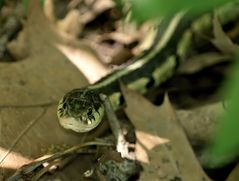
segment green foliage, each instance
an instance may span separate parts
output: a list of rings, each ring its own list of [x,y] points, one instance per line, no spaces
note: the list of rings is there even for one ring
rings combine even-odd
[[[28,6],[28,0],[23,0],[21,1],[24,8],[25,12],[27,12]],[[41,5],[43,5],[45,0],[39,0]],[[2,0],[0,0],[0,1],[1,1]]]
[[[232,71],[230,72],[230,76],[227,81],[225,86],[225,90],[224,92],[226,96],[228,101],[228,105],[226,106],[226,110],[227,110],[222,120],[219,125],[217,133],[212,146],[210,148],[210,152],[219,157],[226,155],[231,155],[232,157],[237,156],[238,156],[239,144],[239,136],[238,132],[239,126],[239,81],[238,83],[239,77],[239,58],[238,56],[236,60],[237,60],[232,68]]]
[[[45,1],[46,0],[40,0],[41,5],[43,5]]]
[[[24,11],[27,12],[28,6],[28,0],[22,0],[22,4],[24,8]]]
[[[28,0],[21,0],[21,2],[25,10],[26,12],[28,8]],[[6,0],[0,0],[0,8],[4,5],[5,1]],[[45,0],[39,0],[41,4],[42,5],[43,5]]]
[[[144,21],[148,19],[155,18],[166,15],[173,14],[178,11],[184,9],[189,9],[193,12],[196,13],[199,11],[207,10],[226,2],[226,0],[210,0],[204,1],[184,0],[167,0],[169,1],[161,0],[130,0],[132,4],[133,17],[137,20],[140,21]]]

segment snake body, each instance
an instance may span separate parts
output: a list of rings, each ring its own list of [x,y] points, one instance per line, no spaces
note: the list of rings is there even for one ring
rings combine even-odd
[[[180,12],[174,16],[163,19],[159,26],[157,35],[149,50],[145,51],[139,56],[135,58],[132,64],[125,68],[113,72],[94,84],[86,87],[85,88],[75,89],[67,93],[59,102],[57,113],[60,123],[64,128],[79,132],[86,132],[91,130],[98,126],[104,115],[104,106],[99,94],[102,93],[108,96],[115,111],[125,102],[123,96],[120,90],[120,80],[128,87],[137,91],[142,94],[145,94],[148,90],[158,86],[172,76],[179,64],[185,60],[190,52],[192,44],[193,38],[196,34],[206,31],[212,26],[212,13],[207,13],[200,17],[196,18],[184,12]],[[217,10],[217,15],[220,20],[221,24],[226,23],[239,15],[238,3],[232,3]],[[235,12],[229,17],[225,18],[225,14]]]

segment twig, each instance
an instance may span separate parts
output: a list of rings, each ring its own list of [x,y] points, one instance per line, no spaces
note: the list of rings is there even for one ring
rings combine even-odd
[[[6,180],[7,181],[17,181],[25,175],[30,173],[40,166],[44,163],[53,161],[56,159],[67,156],[68,155],[75,154],[73,153],[78,153],[80,149],[81,149],[88,146],[96,146],[94,145],[103,146],[113,146],[112,144],[104,142],[99,142],[91,141],[93,142],[89,142],[82,144],[74,146],[62,152],[55,153],[55,154],[43,159],[40,158],[40,159],[22,167],[13,174],[15,175],[13,175]]]
[[[45,167],[35,174],[31,180],[34,181],[36,181],[40,179],[40,177],[41,177],[51,169],[51,167],[52,167],[58,163],[59,163],[59,160],[54,160],[54,161],[50,163]]]
[[[100,94],[100,97],[103,102],[104,106],[105,106],[105,110],[108,120],[110,126],[113,134],[117,142],[116,145],[116,150],[122,154],[120,155],[124,158],[132,158],[132,157],[129,153],[129,144],[126,140],[122,129],[120,125],[119,121],[116,116],[114,112],[111,104],[107,96],[103,94]]]

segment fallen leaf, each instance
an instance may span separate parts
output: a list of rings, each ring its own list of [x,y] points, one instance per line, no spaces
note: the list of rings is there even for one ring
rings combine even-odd
[[[140,175],[140,180],[160,180],[171,181],[176,179],[186,181],[208,181],[210,180],[204,172],[195,156],[186,136],[178,122],[173,109],[167,97],[167,95],[163,104],[159,107],[153,105],[140,95],[130,90],[128,90],[122,86],[123,93],[125,97],[127,106],[125,110],[127,115],[134,125],[136,129],[137,140],[136,147],[136,157],[140,159],[142,155],[146,156],[143,161],[149,161],[149,163],[142,162],[145,171]]]
[[[43,155],[51,145],[64,145],[62,144],[74,145],[80,143],[85,136],[82,134],[77,134],[67,131],[60,127],[56,114],[56,107],[59,99],[68,91],[75,88],[84,86],[88,84],[84,77],[67,59],[54,45],[59,39],[56,33],[52,30],[47,22],[40,6],[34,1],[29,1],[29,12],[27,21],[23,31],[27,36],[25,43],[29,48],[28,57],[15,63],[7,64],[0,63],[0,128],[0,175],[6,178],[14,172],[21,166],[36,158]],[[80,163],[78,168],[76,168],[78,177],[79,175]],[[85,161],[84,165],[88,165]],[[68,180],[73,180],[69,178]]]
[[[189,109],[181,109],[176,111],[177,116],[180,122],[180,123],[184,129],[192,145],[198,147],[202,147],[208,144],[215,132],[217,124],[218,124],[220,119],[219,119],[223,114],[225,110],[224,111],[223,103],[221,102],[215,102],[217,103],[213,103],[204,105]]]
[[[94,50],[92,49],[86,45],[81,45],[77,47],[62,45],[64,44],[58,44],[57,46],[59,50],[61,50],[62,53],[69,58],[69,59],[84,75],[87,79],[89,83],[94,83],[100,79],[101,78],[105,76],[112,71],[111,70],[111,69],[103,63],[102,62],[96,52],[92,51]]]

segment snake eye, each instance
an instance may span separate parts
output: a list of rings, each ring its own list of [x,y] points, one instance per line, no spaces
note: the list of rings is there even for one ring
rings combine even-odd
[[[87,114],[89,117],[92,113],[92,109],[90,108],[87,113]]]

